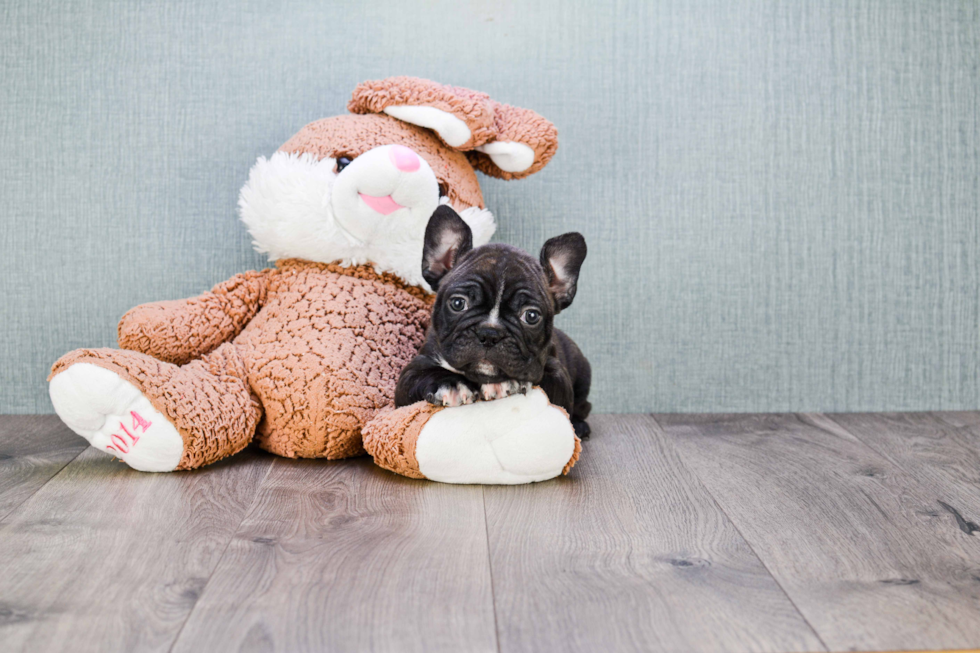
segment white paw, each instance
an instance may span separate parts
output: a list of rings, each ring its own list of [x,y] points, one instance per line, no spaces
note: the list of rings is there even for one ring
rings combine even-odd
[[[445,385],[439,388],[431,397],[427,397],[428,402],[438,406],[451,407],[455,407],[474,403],[477,397],[475,393],[463,383],[459,383],[452,385]]]
[[[532,389],[532,384],[513,380],[509,380],[501,383],[483,384],[480,390],[480,396],[485,401],[504,398],[516,394],[526,394]]]
[[[152,406],[147,398],[134,386],[109,370],[90,363],[76,363],[55,376],[49,384],[49,392],[57,414],[74,432],[88,440],[91,445],[122,460],[132,468],[142,471],[174,471],[183,455],[183,440],[172,423]]]
[[[419,434],[415,453],[421,473],[428,479],[450,483],[514,484],[541,481],[559,476],[573,454],[575,443],[574,431],[566,414],[560,409],[550,404],[544,392],[533,388],[527,395],[514,395],[498,401],[480,402],[454,409],[441,411],[432,416]]]

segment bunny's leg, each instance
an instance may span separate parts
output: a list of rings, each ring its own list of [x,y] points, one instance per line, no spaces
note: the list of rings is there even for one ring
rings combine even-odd
[[[364,429],[364,446],[378,465],[402,475],[451,483],[516,484],[546,480],[568,472],[578,458],[580,445],[566,411],[550,403],[541,388],[535,388],[525,395],[518,394],[502,399],[449,408],[438,407],[422,402],[380,413]]]
[[[139,471],[170,471],[196,468],[216,461],[241,450],[250,442],[262,412],[247,383],[245,365],[234,345],[224,344],[202,358],[182,367],[160,361],[143,353],[110,349],[82,349],[69,353],[56,362],[49,378],[49,390],[56,412],[71,429],[89,441],[92,446],[113,455]]]

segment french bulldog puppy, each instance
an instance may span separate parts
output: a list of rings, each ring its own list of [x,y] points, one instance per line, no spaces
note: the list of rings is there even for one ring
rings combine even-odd
[[[527,392],[534,385],[540,386],[552,403],[566,409],[578,437],[587,439],[591,430],[586,421],[592,406],[587,400],[591,382],[591,365],[568,335],[553,327],[553,317],[573,302],[580,268],[587,254],[586,242],[580,233],[568,233],[546,241],[537,260],[519,248],[494,243],[473,249],[471,229],[449,205],[442,205],[432,214],[425,233],[421,275],[437,293],[427,337],[417,357],[402,371],[396,389],[395,402],[398,407],[424,400],[441,406],[455,406]]]

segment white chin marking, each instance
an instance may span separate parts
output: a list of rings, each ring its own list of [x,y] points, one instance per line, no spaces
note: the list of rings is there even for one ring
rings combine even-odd
[[[436,361],[439,366],[449,371],[462,375],[462,373],[451,365],[440,355]]]
[[[174,471],[183,455],[183,440],[173,425],[151,405],[148,399],[134,386],[109,370],[90,363],[77,363],[56,375],[49,384],[49,392],[57,414],[74,432],[88,440],[93,447],[117,457],[136,470],[154,472]]]
[[[481,374],[487,376],[493,376],[496,372],[495,366],[487,362],[482,362],[477,365],[477,371]]]
[[[432,416],[422,430],[417,441],[416,456],[421,473],[428,479],[448,483],[473,484],[519,484],[546,480],[560,475],[574,452],[575,437],[569,418],[558,408],[551,405],[542,389],[534,389],[526,395],[516,394],[504,399],[485,401],[443,410]]]

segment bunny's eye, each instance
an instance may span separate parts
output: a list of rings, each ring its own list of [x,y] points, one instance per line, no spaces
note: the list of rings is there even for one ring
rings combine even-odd
[[[461,312],[467,308],[467,302],[465,298],[457,296],[450,298],[449,303],[450,308],[455,312]]]
[[[346,156],[341,156],[336,159],[336,163],[335,172],[339,174],[345,167],[351,163],[352,159]]]

